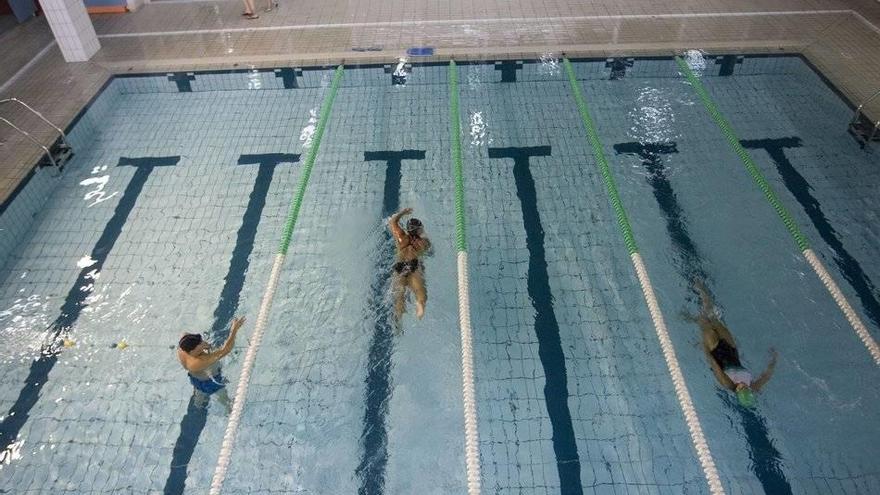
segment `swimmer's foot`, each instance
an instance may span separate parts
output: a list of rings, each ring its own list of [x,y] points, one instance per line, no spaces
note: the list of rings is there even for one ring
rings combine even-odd
[[[422,319],[424,315],[424,306],[422,303],[416,302],[416,316],[418,319]]]

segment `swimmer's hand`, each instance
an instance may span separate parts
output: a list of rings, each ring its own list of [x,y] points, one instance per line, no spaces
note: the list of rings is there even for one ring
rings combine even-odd
[[[246,321],[245,317],[236,317],[238,318],[234,318],[232,322],[230,331],[234,333],[238,331],[245,322]]]
[[[411,207],[406,207],[408,208],[401,209],[398,213],[399,216],[407,215],[411,214],[413,210]]]

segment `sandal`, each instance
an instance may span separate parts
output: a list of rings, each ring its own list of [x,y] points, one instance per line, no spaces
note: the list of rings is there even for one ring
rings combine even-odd
[[[247,13],[246,18],[250,20],[258,19],[259,17],[259,15],[255,14],[248,14]]]

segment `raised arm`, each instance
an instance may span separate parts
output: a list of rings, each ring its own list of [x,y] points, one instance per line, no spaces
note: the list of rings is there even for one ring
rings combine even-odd
[[[206,369],[230,353],[234,349],[235,339],[238,331],[245,321],[244,317],[234,318],[231,326],[229,335],[221,348],[199,356],[197,364],[192,367],[191,371],[201,371]]]
[[[751,387],[755,392],[759,392],[762,387],[768,382],[774,372],[775,368],[777,362],[778,354],[775,349],[770,348],[771,358],[769,363],[765,371],[753,382]]]
[[[400,227],[399,222],[401,217],[408,214],[412,212],[412,208],[404,208],[391,216],[389,220],[389,227],[391,231],[393,236],[398,243],[403,243],[407,236],[406,232]]]

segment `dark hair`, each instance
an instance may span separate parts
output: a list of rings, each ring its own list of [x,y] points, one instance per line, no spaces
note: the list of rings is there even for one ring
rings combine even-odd
[[[186,352],[190,352],[203,342],[202,334],[193,334],[187,333],[180,338],[179,345],[180,349]]]
[[[410,232],[423,227],[422,223],[419,219],[415,218],[411,218],[407,221],[407,225],[406,228],[408,232]]]

